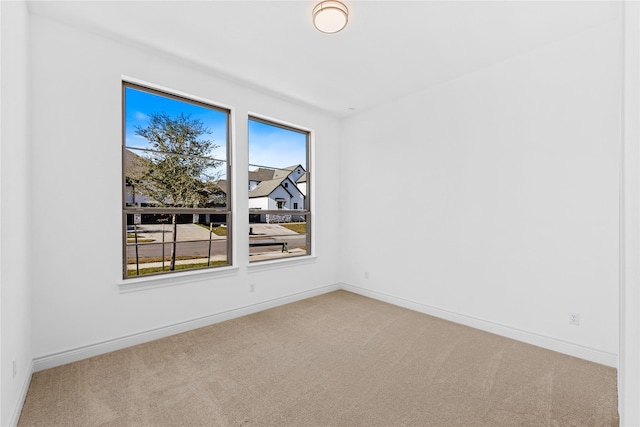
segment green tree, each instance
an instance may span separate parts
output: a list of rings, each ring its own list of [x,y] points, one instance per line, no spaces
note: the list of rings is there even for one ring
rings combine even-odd
[[[136,126],[136,134],[146,139],[149,143],[148,150],[144,156],[136,156],[132,170],[127,173],[137,182],[136,191],[152,199],[159,207],[189,208],[204,206],[221,193],[215,182],[216,176],[210,175],[222,162],[209,158],[211,151],[219,147],[213,141],[202,137],[212,133],[201,121],[183,113],[175,118],[161,111],[161,113],[152,113],[146,126]],[[177,211],[171,213],[172,229],[170,270],[175,270],[177,233]]]

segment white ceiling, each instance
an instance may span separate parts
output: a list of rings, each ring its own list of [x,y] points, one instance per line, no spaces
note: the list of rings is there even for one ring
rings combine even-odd
[[[30,1],[29,6],[32,13],[42,14],[111,37],[155,48],[205,66],[226,77],[267,90],[324,110],[339,117],[349,114],[349,107],[361,111],[421,89],[430,87],[613,19],[619,19],[620,6],[618,2],[573,1],[565,2],[539,1],[395,1],[343,0],[350,10],[349,25],[342,32],[330,35],[318,32],[312,25],[310,14],[317,0],[275,1]]]

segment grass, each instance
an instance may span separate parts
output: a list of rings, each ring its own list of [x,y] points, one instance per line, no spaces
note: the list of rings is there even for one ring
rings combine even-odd
[[[147,258],[139,258],[139,263],[141,264],[155,262],[162,262],[162,257],[149,257]],[[183,256],[176,256],[176,260],[184,260],[197,259],[206,258],[206,255],[185,255]],[[127,264],[136,264],[135,258],[131,258],[127,260]],[[171,258],[170,256],[165,256],[164,262],[170,262]]]
[[[223,226],[212,227],[212,232],[218,236],[227,236],[227,227]],[[209,226],[202,224],[196,224],[199,226],[206,229],[207,230],[209,230]]]
[[[183,264],[175,265],[175,270],[181,270],[197,268],[207,267],[207,262],[203,263]],[[162,267],[151,267],[147,268],[142,268],[138,271],[140,276],[147,274],[157,273],[163,271]],[[209,265],[211,267],[227,265],[227,261],[221,260],[219,261],[211,261]],[[136,270],[128,270],[128,276],[136,276]],[[164,271],[170,271],[169,266],[165,266]]]
[[[282,223],[278,225],[293,231],[300,234],[306,234],[307,230],[306,225],[306,223]]]
[[[137,236],[133,233],[127,233],[127,243],[136,243],[135,237]],[[138,237],[137,243],[144,243],[153,242],[156,240],[148,238],[144,238]]]

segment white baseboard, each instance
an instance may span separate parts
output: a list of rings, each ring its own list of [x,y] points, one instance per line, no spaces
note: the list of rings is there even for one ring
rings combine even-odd
[[[457,313],[398,297],[343,283],[330,285],[245,306],[199,318],[82,347],[40,357],[33,359],[32,373],[136,345],[254,313],[337,290],[341,289],[378,300],[461,324],[540,347],[608,366],[617,367],[618,359],[617,355],[526,331]]]
[[[9,426],[13,427],[17,426],[24,404],[29,388],[34,370],[34,366],[33,361],[29,366],[27,374],[24,379],[13,413],[11,417]]]
[[[340,285],[341,289],[412,310],[481,330],[547,349],[604,365],[617,368],[618,358],[616,354],[606,352],[541,335],[521,330],[511,327],[457,313],[409,300],[351,285],[342,283]]]
[[[110,340],[97,343],[86,346],[35,358],[33,362],[33,372],[36,372],[99,355],[155,340],[240,317],[283,305],[341,289],[340,284],[334,284],[249,305],[191,320]]]
[[[457,313],[398,297],[343,283],[338,283],[241,307],[199,318],[82,347],[40,357],[34,359],[21,390],[20,396],[11,419],[10,427],[17,425],[28,390],[32,374],[36,372],[136,345],[243,316],[341,289],[347,291],[457,323],[561,353],[608,366],[617,367],[618,359],[617,355],[563,341]]]

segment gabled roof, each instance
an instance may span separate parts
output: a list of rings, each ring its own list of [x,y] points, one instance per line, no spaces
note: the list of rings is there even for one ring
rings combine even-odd
[[[220,180],[216,182],[216,184],[220,190],[226,194],[227,192],[227,180]]]
[[[138,160],[141,156],[128,149],[125,149],[123,159],[124,157],[124,164],[123,164],[125,175],[128,176],[135,175],[141,172],[143,169],[140,165]]]
[[[281,185],[286,178],[279,178],[260,182],[253,190],[249,192],[249,198],[266,197],[270,195],[277,187]],[[291,193],[285,188],[285,189],[291,196]]]
[[[275,169],[259,168],[257,170],[249,172],[249,181],[256,181],[260,182],[274,179]]]
[[[287,179],[295,186],[295,182],[289,178],[292,172],[298,168],[305,169],[299,164],[280,169],[257,168],[259,169],[249,172],[249,180],[260,182],[253,190],[249,192],[249,198],[267,197],[279,186]],[[303,182],[306,181],[306,171],[298,181],[299,182]],[[292,196],[291,192],[283,186],[284,189]],[[304,178],[304,181],[300,180]]]
[[[300,167],[304,170],[303,166],[299,164],[280,169],[276,169],[274,172],[273,179],[281,177],[286,177],[290,175],[292,171]]]
[[[299,164],[287,167],[278,169],[263,168],[259,167],[257,170],[249,172],[249,180],[252,181],[258,181],[256,182],[266,181],[278,178],[284,178],[290,175],[292,171],[296,170],[298,168],[302,168],[302,170],[306,170]]]

